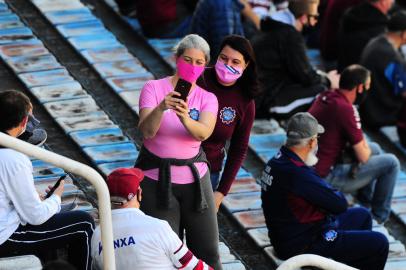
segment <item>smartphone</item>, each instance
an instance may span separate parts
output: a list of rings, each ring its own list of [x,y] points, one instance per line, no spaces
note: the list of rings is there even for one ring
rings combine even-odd
[[[181,94],[181,95],[179,98],[185,101],[188,95],[192,85],[191,83],[183,79],[179,78],[174,90],[175,91]]]
[[[67,176],[67,174],[66,174],[62,176],[61,176],[50,190],[45,196],[45,199],[49,198],[59,186],[61,181],[65,179]]]

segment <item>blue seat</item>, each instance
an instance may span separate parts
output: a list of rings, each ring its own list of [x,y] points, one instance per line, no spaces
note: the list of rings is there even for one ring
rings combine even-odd
[[[96,20],[89,21],[75,22],[64,24],[59,25],[56,27],[59,32],[66,38],[78,36],[97,35],[102,35],[107,33],[108,34],[109,32],[99,20],[95,19]]]
[[[23,56],[11,57],[5,60],[6,62],[15,73],[17,74],[25,72],[31,72],[49,70],[57,69],[62,67],[53,55],[49,54],[37,56]]]
[[[68,40],[76,50],[80,51],[81,50],[95,48],[104,48],[115,47],[121,44],[116,40],[116,39],[114,35],[110,33],[106,33],[106,34],[97,35],[81,36],[69,38]]]
[[[82,147],[94,146],[101,145],[105,145],[121,143],[129,141],[127,137],[123,135],[122,131],[118,128],[111,128],[109,129],[100,129],[92,130],[78,131],[70,133],[71,138],[79,145]]]
[[[133,143],[120,143],[122,144],[104,145],[100,146],[86,147],[82,150],[92,159],[95,164],[99,164],[103,163],[123,161],[135,161],[139,153]]]
[[[111,62],[129,60],[134,58],[128,51],[125,46],[119,45],[118,46],[109,48],[92,48],[82,51],[82,56],[91,64],[102,62]]]
[[[63,24],[67,23],[76,22],[88,21],[97,19],[90,11],[90,10],[86,8],[81,8],[83,9],[65,10],[51,11],[44,13],[44,14],[49,21],[55,25]]]
[[[68,71],[64,68],[60,68],[62,69],[58,69],[43,71],[34,72],[19,74],[18,76],[28,88],[30,88],[36,86],[42,86],[47,85],[58,84],[68,82],[72,82],[74,79],[70,76]]]
[[[54,165],[47,163],[41,160],[36,160],[32,161],[34,179],[47,178],[56,177],[64,175],[65,173],[63,169],[55,167]]]
[[[134,167],[135,160],[131,160],[127,161],[115,162],[99,164],[98,167],[105,176],[109,175],[113,170],[120,168],[130,168]]]
[[[278,149],[285,143],[286,139],[286,134],[252,134],[250,137],[249,144],[252,149],[258,152],[266,150],[277,149]]]

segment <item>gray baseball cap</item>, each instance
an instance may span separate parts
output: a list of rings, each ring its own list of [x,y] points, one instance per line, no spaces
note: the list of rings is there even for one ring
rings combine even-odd
[[[287,137],[293,139],[303,139],[310,138],[325,131],[324,129],[310,113],[306,112],[297,113],[290,118],[287,124]]]

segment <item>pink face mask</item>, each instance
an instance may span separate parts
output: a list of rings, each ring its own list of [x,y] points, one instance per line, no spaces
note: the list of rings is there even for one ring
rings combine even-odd
[[[196,81],[200,76],[203,72],[205,68],[204,66],[196,66],[186,62],[183,58],[180,57],[177,62],[177,72],[180,78],[181,78],[191,83],[195,83]]]
[[[215,65],[215,68],[217,75],[221,82],[228,83],[232,83],[242,76],[243,73],[242,68],[238,67],[238,68],[233,67],[226,64],[219,60],[218,59]]]

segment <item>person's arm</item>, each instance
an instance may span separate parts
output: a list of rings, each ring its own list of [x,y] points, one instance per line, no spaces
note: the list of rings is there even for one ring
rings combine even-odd
[[[343,127],[344,135],[352,147],[355,155],[357,159],[360,163],[366,163],[371,155],[371,151],[364,137],[362,132],[360,119],[358,111],[355,106],[352,106],[351,109],[345,110],[341,110],[339,114],[339,123],[337,123]]]
[[[207,139],[212,133],[216,122],[216,113],[208,111],[203,111],[200,113],[199,120],[194,120],[190,117],[187,103],[180,99],[177,105],[175,111],[179,118],[182,123],[188,131],[195,139],[199,141],[203,141]],[[214,107],[218,108],[218,104]],[[217,99],[215,101],[217,104]],[[216,111],[217,113],[217,108]]]
[[[299,180],[293,188],[293,193],[301,197],[315,205],[325,210],[326,212],[334,214],[339,214],[347,210],[348,204],[345,198],[342,193],[335,190],[330,186],[322,179],[316,175],[306,176],[305,179],[303,175],[298,175],[296,176]]]
[[[158,106],[153,109],[148,108],[142,109],[139,111],[139,115],[140,119],[138,124],[138,128],[139,128],[142,134],[144,139],[150,139],[154,137],[159,129],[163,114],[164,110],[161,110],[159,106]]]
[[[159,89],[154,89],[154,85],[150,82],[147,82],[142,89],[139,101],[140,111],[140,118],[138,126],[142,133],[144,138],[148,139],[154,137],[159,129],[164,111],[168,109],[174,109],[177,104],[179,93],[173,92],[168,93],[163,100],[157,100],[156,91],[159,91]]]
[[[288,70],[291,77],[301,84],[305,86],[310,86],[316,84],[325,84],[322,80],[322,76],[316,73],[315,69],[311,66],[308,58],[306,52],[306,46],[303,38],[300,33],[293,30],[286,32],[286,44],[285,52],[286,66]],[[327,78],[325,83],[327,85]]]
[[[173,231],[166,221],[163,224],[162,229],[159,233],[160,238],[160,242],[163,246],[165,252],[172,262],[176,269],[195,270],[210,270],[214,269],[201,260],[195,257],[191,251],[185,246],[179,238]]]
[[[144,138],[153,138],[156,134],[159,129],[164,111],[170,109],[176,109],[177,103],[179,99],[175,97],[181,94],[174,92],[170,92],[164,99],[161,103],[154,108],[146,108],[140,109],[140,118],[138,126],[142,133]]]
[[[9,197],[15,209],[24,223],[26,222],[32,225],[39,225],[45,222],[56,213],[60,211],[61,197],[63,189],[63,180],[60,186],[54,191],[56,192],[47,199],[42,202],[35,188],[32,174],[32,170],[27,164],[21,164],[13,176],[5,179],[10,180],[10,181],[4,184],[4,188],[8,197]]]
[[[244,6],[241,12],[241,13],[246,19],[250,21],[255,25],[256,29],[260,30],[260,18],[253,10],[251,6],[248,1],[249,0],[239,0],[242,5]]]
[[[226,162],[219,186],[218,187],[214,194],[216,206],[218,210],[223,198],[227,195],[236,176],[246,156],[247,152],[250,134],[251,129],[255,118],[255,104],[252,100],[247,107],[245,111],[244,117],[237,125],[233,133],[231,140]]]
[[[365,139],[363,139],[360,142],[354,145],[353,144],[353,149],[357,158],[360,163],[366,163],[369,159],[371,155],[371,150]]]

